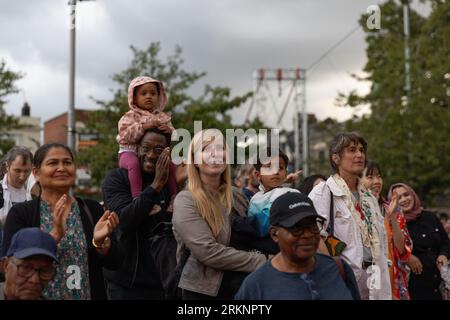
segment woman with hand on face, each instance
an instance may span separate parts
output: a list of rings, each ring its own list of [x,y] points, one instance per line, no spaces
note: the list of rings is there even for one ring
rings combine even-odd
[[[403,183],[396,183],[391,186],[389,191],[388,198],[393,199],[397,195],[400,208],[405,217],[407,223],[407,227],[413,243],[413,248],[412,253],[408,260],[408,265],[412,271],[408,283],[408,289],[412,300],[441,300],[442,297],[439,291],[439,285],[442,280],[440,274],[441,267],[448,265],[448,258],[450,254],[450,241],[438,218],[432,213],[427,211],[422,208],[420,199],[411,187]]]
[[[76,170],[73,154],[67,146],[57,143],[51,143],[42,146],[36,151],[33,164],[33,173],[42,190],[39,198],[16,205],[11,208],[5,224],[3,249],[3,255],[7,252],[12,237],[19,229],[31,227],[38,227],[52,236],[58,244],[57,253],[58,263],[55,276],[48,284],[42,293],[46,299],[59,300],[73,300],[106,299],[102,267],[114,269],[120,267],[123,253],[110,235],[119,223],[117,215],[108,211],[104,212],[100,204],[92,200],[83,200],[69,195],[70,189],[75,184]]]
[[[370,190],[372,194],[378,201],[381,212],[385,219],[385,225],[388,242],[388,248],[389,270],[391,282],[393,299],[398,300],[410,300],[407,285],[407,272],[405,263],[408,261],[412,250],[412,242],[407,229],[405,217],[398,207],[398,197],[395,192],[389,202],[384,199],[381,195],[383,187],[383,182],[381,170],[377,163],[373,161],[369,161],[363,173],[362,181],[365,187]]]

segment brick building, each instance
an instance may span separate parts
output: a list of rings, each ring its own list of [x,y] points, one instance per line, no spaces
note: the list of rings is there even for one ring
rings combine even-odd
[[[67,137],[68,119],[67,112],[65,112],[44,122],[44,126],[43,143],[56,142],[67,144]],[[89,114],[93,111],[90,110],[76,109],[75,114],[76,123],[75,124],[75,150],[76,152],[81,149],[97,145],[97,135],[83,132],[85,127],[85,123],[88,119]],[[88,165],[89,164],[77,163],[77,179],[76,183],[78,192],[82,194],[91,196],[99,193],[98,188],[90,188],[89,185],[91,178]]]
[[[68,117],[67,112],[65,112],[44,122],[44,132],[43,143],[54,142],[58,142],[62,143],[67,144],[67,139]],[[92,112],[91,110],[75,109],[75,117],[76,121],[75,126],[76,130],[75,137],[75,146],[76,150],[89,146],[92,146],[96,144],[96,138],[92,135],[82,133],[85,126],[84,124],[87,120],[90,112]]]

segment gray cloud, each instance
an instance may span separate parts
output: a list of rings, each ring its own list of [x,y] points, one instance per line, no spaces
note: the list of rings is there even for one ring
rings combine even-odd
[[[339,39],[357,25],[357,20],[369,5],[383,2],[379,0],[283,0],[193,0],[189,1],[161,0],[154,1],[98,0],[90,2],[79,2],[77,8],[79,27],[77,31],[77,53],[76,106],[82,108],[97,108],[88,96],[106,99],[111,96],[108,89],[114,86],[110,76],[126,68],[131,58],[130,44],[143,49],[152,41],[161,41],[164,54],[170,54],[178,43],[183,49],[185,66],[188,70],[207,71],[207,76],[191,89],[193,94],[200,94],[205,83],[232,87],[232,94],[242,94],[253,89],[252,71],[261,67],[306,67]],[[66,0],[14,1],[1,0],[0,21],[0,58],[4,58],[10,67],[25,73],[26,77],[17,83],[25,92],[33,115],[41,116],[44,121],[67,110],[68,100],[69,31],[69,8]],[[352,72],[360,73],[365,62],[365,47],[363,31],[357,31],[319,65],[312,72],[307,84],[308,109],[322,119],[328,116],[341,119],[351,116],[351,111],[334,107],[333,103],[338,90],[344,91],[354,88],[364,90],[365,86],[352,80],[348,74]],[[6,111],[17,115],[23,102],[22,95],[10,96]],[[241,120],[248,107],[232,112],[236,122]],[[289,127],[292,117],[292,110],[288,110],[284,124]],[[419,5],[421,11],[427,10]]]

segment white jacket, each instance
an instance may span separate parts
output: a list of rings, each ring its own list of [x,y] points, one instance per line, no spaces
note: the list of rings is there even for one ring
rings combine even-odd
[[[7,215],[9,211],[12,206],[12,202],[10,198],[9,185],[8,187],[7,179],[7,175],[6,173],[1,183],[2,184],[3,192],[4,204],[2,208],[0,210],[0,225],[4,225]],[[30,192],[26,190],[25,185],[23,188],[26,193],[26,199],[27,201],[32,200],[32,198]]]
[[[352,200],[345,195],[332,177],[329,177],[326,182],[322,182],[315,186],[308,196],[313,201],[315,208],[319,215],[326,219],[324,230],[327,229],[330,213],[331,190],[334,196],[334,208],[335,212],[334,227],[334,236],[346,243],[346,247],[341,256],[351,267],[357,280],[361,278],[363,261],[363,245],[359,229],[353,218],[349,206],[352,205]],[[377,228],[381,243],[380,258],[373,262],[380,268],[379,289],[373,290],[372,295],[375,300],[392,300],[391,289],[387,259],[388,254],[386,233],[384,227],[384,217],[382,216],[376,199],[372,196],[373,200],[370,204],[372,212],[376,214],[378,223],[374,226]]]

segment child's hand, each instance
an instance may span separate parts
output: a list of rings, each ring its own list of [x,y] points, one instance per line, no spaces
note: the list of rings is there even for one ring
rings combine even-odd
[[[157,119],[153,119],[148,121],[143,124],[143,129],[146,130],[152,128],[159,128],[157,127],[161,126],[161,122]]]
[[[170,133],[172,131],[170,127],[166,124],[162,124],[158,126],[158,129],[163,132],[168,133]]]
[[[288,174],[286,178],[284,183],[292,183],[290,184],[297,183],[295,182],[299,179],[302,172],[302,170],[299,170],[293,173]]]

